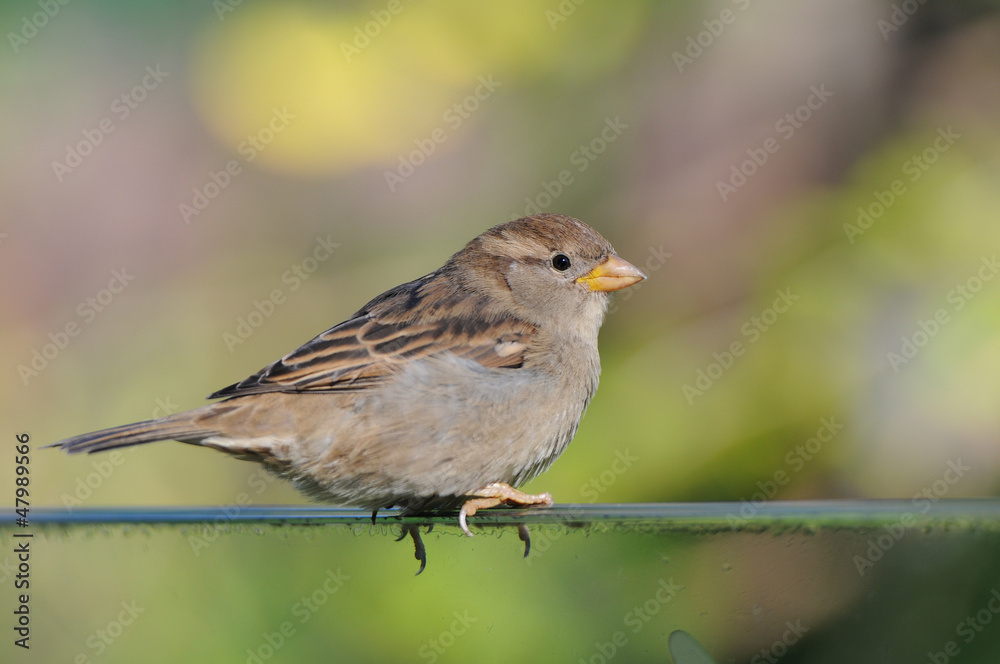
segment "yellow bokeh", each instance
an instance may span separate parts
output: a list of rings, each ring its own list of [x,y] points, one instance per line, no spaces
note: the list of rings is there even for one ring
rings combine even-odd
[[[575,76],[595,75],[618,63],[633,42],[641,23],[642,10],[632,7],[617,13],[612,23],[602,8],[563,17],[557,22],[535,3],[521,0],[501,5],[471,4],[453,1],[428,5],[400,1],[370,5],[350,11],[293,5],[245,6],[203,32],[191,62],[192,101],[206,126],[221,144],[262,166],[300,174],[340,173],[380,163],[391,163],[437,129],[450,130],[444,114],[473,94],[484,79],[498,82],[488,92],[509,90],[513,79],[532,80],[572,69]],[[573,31],[561,29],[563,19],[589,29]],[[448,148],[462,139],[447,136]]]

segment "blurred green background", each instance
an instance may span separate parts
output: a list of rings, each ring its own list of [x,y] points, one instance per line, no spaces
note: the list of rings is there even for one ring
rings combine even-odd
[[[11,450],[15,432],[29,432],[36,448],[69,435],[201,405],[206,394],[241,379],[352,313],[375,294],[432,270],[486,227],[538,210],[568,213],[596,227],[650,279],[618,296],[602,332],[603,382],[571,448],[527,489],[552,492],[558,502],[748,501],[776,498],[900,498],[924,501],[996,494],[1000,481],[1000,278],[1000,4],[993,2],[525,2],[96,2],[42,2],[3,2],[0,68],[0,345],[7,385],[0,408]],[[88,459],[35,449],[32,457],[34,506],[229,505],[245,493],[253,504],[304,503],[294,491],[245,464],[199,448],[161,444]],[[393,549],[383,589],[409,571],[410,557]],[[279,570],[330,552],[295,549],[274,559]],[[0,487],[13,478],[13,452],[0,458]],[[87,593],[64,588],[68,605],[87,607]],[[172,574],[201,563],[180,555]],[[368,615],[363,628],[379,634],[380,620]],[[350,546],[383,548],[380,541],[351,540]],[[119,549],[103,548],[112,570]]]

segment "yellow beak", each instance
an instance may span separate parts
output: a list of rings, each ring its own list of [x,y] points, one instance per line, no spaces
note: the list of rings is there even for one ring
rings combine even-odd
[[[646,275],[633,265],[613,254],[612,256],[585,275],[577,279],[576,283],[586,283],[592,291],[610,292],[620,290],[646,279]]]

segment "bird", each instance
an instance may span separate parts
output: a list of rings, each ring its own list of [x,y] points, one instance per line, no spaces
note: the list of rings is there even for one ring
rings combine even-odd
[[[467,520],[479,510],[497,506],[551,506],[550,493],[528,494],[516,489],[548,468],[567,449],[598,386],[600,363],[597,341],[611,293],[647,278],[641,270],[618,256],[611,244],[594,229],[573,217],[545,212],[494,226],[473,239],[437,270],[380,294],[351,316],[245,379],[210,394],[215,402],[193,410],[71,437],[49,445],[71,453],[90,453],[167,440],[212,448],[241,459],[258,462],[314,500],[372,511],[373,522],[379,509],[397,507],[403,516],[459,508],[459,528],[471,538]],[[422,573],[427,555],[416,526],[406,525],[400,538],[411,535]],[[528,555],[530,540],[522,524],[520,533]]]

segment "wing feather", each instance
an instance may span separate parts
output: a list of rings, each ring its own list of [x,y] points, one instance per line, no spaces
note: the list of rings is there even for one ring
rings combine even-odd
[[[485,367],[512,369],[522,367],[530,338],[537,332],[535,326],[500,312],[485,299],[457,293],[439,271],[381,294],[349,319],[323,332],[299,348],[244,380],[213,393],[209,398],[227,398],[267,392],[322,392],[357,391],[370,388],[415,360],[443,353],[450,353],[471,359]]]

